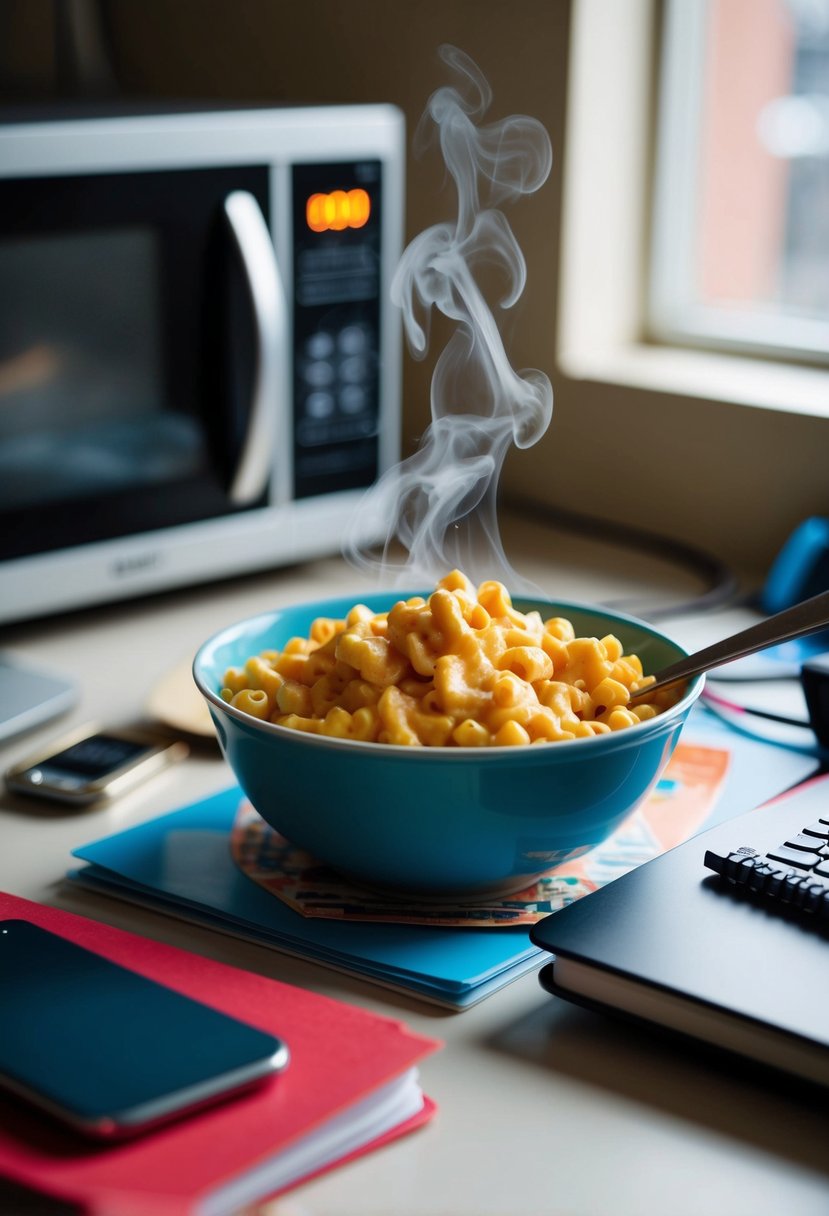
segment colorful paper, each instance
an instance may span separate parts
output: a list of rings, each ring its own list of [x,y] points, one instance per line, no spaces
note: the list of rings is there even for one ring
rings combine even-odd
[[[530,942],[525,927],[509,927],[496,934],[480,929],[442,929],[425,926],[338,922],[303,917],[244,876],[232,860],[228,840],[242,791],[235,786],[200,802],[75,850],[74,855],[90,863],[69,875],[74,881],[226,932],[240,934],[276,948],[455,1009],[464,1008],[542,963],[544,954]]]
[[[358,922],[302,916],[245,876],[233,862],[227,843],[242,792],[234,786],[208,799],[78,849],[74,854],[88,863],[68,876],[88,888],[254,941],[452,1009],[466,1009],[546,961],[544,953],[530,942],[526,926],[511,924],[498,929]],[[815,772],[817,759],[766,745],[732,731],[700,707],[695,707],[683,734],[683,748],[689,745],[728,752],[730,759],[723,783],[703,826],[709,826],[755,807]],[[655,836],[661,848],[671,847],[671,816],[683,819],[683,788],[666,773],[648,808],[648,820],[635,819],[641,831],[629,834],[624,852],[604,874],[583,868],[571,874],[561,902],[582,890],[581,884],[606,882],[653,852]],[[598,852],[583,859],[582,867],[596,867]],[[691,787],[697,779],[688,770],[684,783]]]
[[[526,888],[504,897],[484,902],[421,901],[384,896],[354,884],[285,839],[260,817],[247,799],[239,800],[229,844],[233,858],[244,874],[303,917],[394,924],[415,924],[462,928],[496,928],[532,924],[691,836],[707,820],[728,770],[729,753],[723,749],[679,744],[652,796],[608,840],[577,861],[563,865]]]

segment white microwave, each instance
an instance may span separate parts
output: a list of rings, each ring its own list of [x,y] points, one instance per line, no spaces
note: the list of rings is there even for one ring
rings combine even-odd
[[[400,456],[400,326],[390,304],[390,280],[403,246],[404,144],[403,116],[392,106],[369,105],[6,120],[0,123],[0,622],[16,621],[336,552],[363,492]]]

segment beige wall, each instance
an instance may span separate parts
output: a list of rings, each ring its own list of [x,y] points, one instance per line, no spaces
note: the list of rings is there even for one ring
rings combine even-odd
[[[556,397],[552,426],[536,448],[509,457],[504,487],[594,514],[636,523],[705,547],[761,575],[791,527],[807,514],[829,514],[829,479],[824,471],[824,453],[829,453],[829,424],[821,420],[566,378],[557,371],[555,343],[562,169],[567,159],[564,142],[570,0],[352,0],[323,0],[294,4],[263,0],[113,0],[107,5],[120,83],[130,94],[175,97],[329,102],[393,101],[405,111],[411,132],[431,91],[447,79],[436,53],[439,42],[456,43],[477,61],[494,89],[493,118],[520,112],[540,118],[551,135],[555,156],[551,179],[538,194],[522,201],[508,214],[528,261],[529,285],[504,330],[514,366],[539,366],[553,378]],[[7,39],[0,61],[7,79],[11,58],[34,84],[43,80],[43,31],[51,9],[43,0],[6,0]],[[407,235],[452,214],[454,200],[435,159],[422,163],[409,158]],[[427,422],[431,359],[420,365],[406,358],[404,442],[412,445]],[[26,4],[16,26],[8,13]]]

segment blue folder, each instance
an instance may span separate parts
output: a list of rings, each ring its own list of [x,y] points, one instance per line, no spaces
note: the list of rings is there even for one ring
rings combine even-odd
[[[328,965],[457,1010],[465,1008],[542,963],[544,952],[530,943],[527,928],[476,929],[332,921],[303,917],[241,873],[230,855],[229,836],[242,792],[235,786],[205,800],[133,828],[76,849],[72,854],[88,864],[68,875],[86,887],[105,892],[277,948],[281,951]]]
[[[527,927],[484,929],[332,921],[303,917],[243,874],[230,856],[229,837],[242,791],[235,786],[205,800],[75,850],[73,855],[88,864],[69,873],[69,878],[85,887],[114,895],[347,972],[453,1009],[465,1009],[546,961],[545,953],[531,942]],[[682,738],[691,743],[729,748],[731,755],[728,777],[707,826],[735,816],[775,796],[817,770],[818,758],[744,736],[701,709],[696,708]]]

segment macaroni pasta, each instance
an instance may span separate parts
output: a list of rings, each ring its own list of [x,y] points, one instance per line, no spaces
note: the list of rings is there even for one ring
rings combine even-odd
[[[676,690],[664,690],[630,704],[631,691],[647,685],[638,656],[624,654],[620,641],[612,633],[602,638],[577,637],[569,620],[516,610],[504,585],[491,580],[476,587],[457,569],[442,579],[431,596],[398,601],[388,612],[375,613],[362,604],[354,606],[343,621],[321,617],[313,622],[307,638],[293,637],[281,651],[266,651],[227,671],[221,694],[225,701],[254,717],[313,734],[390,744],[437,747],[515,746],[589,737],[627,728],[654,716],[677,700]]]

